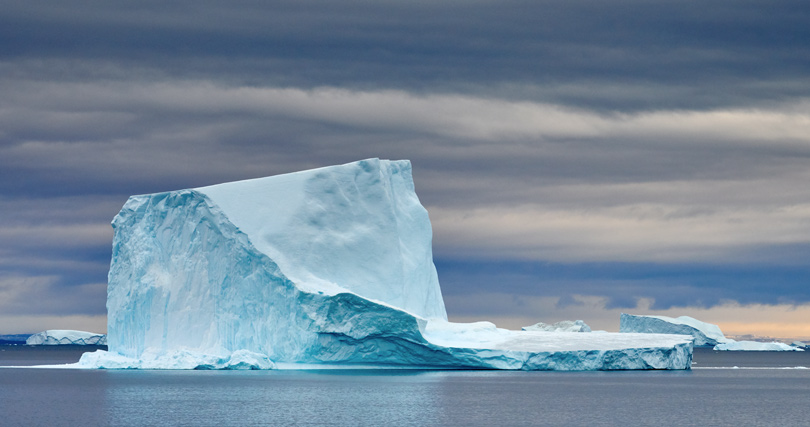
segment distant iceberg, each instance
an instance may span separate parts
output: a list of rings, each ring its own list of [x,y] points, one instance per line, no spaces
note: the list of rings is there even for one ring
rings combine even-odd
[[[572,321],[568,320],[566,321],[562,321],[550,324],[539,322],[533,325],[522,327],[522,331],[535,331],[558,332],[592,332],[591,328],[582,320]]]
[[[730,342],[717,344],[714,348],[714,350],[723,351],[804,351],[804,349],[779,342],[768,342],[746,341],[732,341]]]
[[[620,319],[620,332],[645,333],[657,333],[687,334],[694,336],[694,347],[711,347],[715,350],[732,351],[802,351],[802,349],[782,343],[774,342],[767,343],[752,341],[736,341],[725,336],[717,325],[703,322],[688,316],[674,318],[663,316],[653,316],[633,315],[622,313]]]
[[[694,347],[712,347],[718,344],[723,343],[732,342],[733,340],[726,338],[718,326],[713,324],[703,322],[688,316],[683,316],[676,318],[661,316],[634,315],[623,313],[620,316],[620,332],[625,333],[641,333],[674,334],[691,335],[694,339]]]
[[[106,335],[83,331],[67,330],[47,330],[29,336],[24,344],[29,345],[97,345],[102,346],[107,345],[107,340]]]
[[[553,333],[504,330],[488,322],[462,324],[448,322],[432,254],[432,232],[428,214],[415,195],[410,162],[370,159],[344,165],[187,190],[131,197],[113,221],[114,237],[108,288],[108,350],[84,354],[77,367],[120,369],[264,369],[315,366],[465,368],[544,370],[690,369],[692,354],[692,337],[674,335]]]

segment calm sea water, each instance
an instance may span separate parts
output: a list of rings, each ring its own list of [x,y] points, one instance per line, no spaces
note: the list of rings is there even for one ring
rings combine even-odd
[[[696,365],[692,371],[596,372],[414,371],[403,370],[243,371],[112,371],[0,368],[0,426],[136,426],[159,425],[207,426],[324,425],[509,426],[516,425],[810,425],[810,369],[782,369],[810,366],[810,353],[716,352],[698,349],[694,358]],[[0,346],[0,366],[75,362],[85,349],[73,347]]]

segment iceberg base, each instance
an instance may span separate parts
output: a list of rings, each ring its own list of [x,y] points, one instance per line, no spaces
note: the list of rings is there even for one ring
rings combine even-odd
[[[419,340],[404,340],[399,337],[360,336],[347,342],[348,337],[323,334],[321,343],[332,349],[321,354],[342,355],[330,358],[273,361],[267,355],[247,350],[212,354],[189,350],[174,350],[166,352],[145,352],[141,358],[129,358],[113,352],[99,351],[84,354],[74,368],[103,369],[314,369],[352,368],[403,369],[483,369],[545,371],[667,370],[685,370],[691,368],[692,346],[690,337],[671,335],[608,333],[591,334],[512,331],[496,328],[484,321],[474,324],[456,324],[448,322],[434,322],[434,327],[426,327]]]
[[[84,353],[78,362],[71,367],[86,369],[135,369],[158,370],[266,370],[275,368],[275,364],[265,355],[245,350],[239,350],[229,354],[208,354],[185,350],[173,351],[159,355],[146,355],[141,359],[130,358],[108,351],[98,350],[94,352]]]

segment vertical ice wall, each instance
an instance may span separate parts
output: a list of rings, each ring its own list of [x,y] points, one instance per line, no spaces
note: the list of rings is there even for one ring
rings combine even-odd
[[[427,213],[415,196],[409,161],[390,162],[373,159],[345,165],[195,189],[131,197],[113,221],[114,235],[108,290],[108,338],[110,350],[123,356],[141,358],[149,354],[163,354],[180,349],[218,354],[248,349],[281,360],[309,360],[322,346],[325,319],[345,309],[346,297],[328,299],[333,295],[350,293],[391,306],[421,318],[447,320],[431,251],[432,233]]]

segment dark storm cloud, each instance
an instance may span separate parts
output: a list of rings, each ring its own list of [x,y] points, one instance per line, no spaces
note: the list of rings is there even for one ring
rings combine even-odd
[[[117,83],[43,83],[10,79],[0,85],[5,95],[0,120],[4,130],[0,138],[2,187],[6,194],[33,195],[43,192],[64,194],[92,192],[123,195],[181,188],[286,172],[369,157],[409,158],[426,174],[474,174],[459,181],[467,185],[457,188],[450,179],[435,180],[421,187],[428,202],[453,198],[483,202],[509,202],[521,193],[524,203],[547,195],[541,190],[554,183],[613,182],[619,183],[701,179],[709,180],[754,179],[803,170],[810,155],[810,146],[801,140],[803,115],[789,112],[764,112],[765,118],[743,111],[721,112],[727,124],[707,113],[705,117],[684,115],[676,111],[655,116],[613,116],[579,110],[561,111],[557,106],[449,96],[416,97],[403,92],[345,92],[217,86],[205,82]],[[779,126],[772,135],[750,136],[759,123]]]
[[[4,60],[74,60],[110,62],[131,71],[218,80],[230,83],[304,87],[333,86],[364,89],[397,88],[420,92],[454,92],[491,93],[577,105],[628,110],[667,108],[703,108],[769,102],[808,95],[806,52],[810,35],[810,12],[797,1],[757,2],[609,1],[530,2],[526,1],[418,2],[200,2],[142,3],[137,6],[94,1],[65,3],[35,2],[8,2],[0,13],[0,51]],[[64,63],[57,70],[64,78],[81,79],[88,76]],[[46,65],[37,72],[53,76],[55,71]]]

